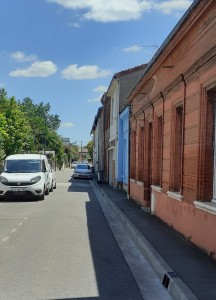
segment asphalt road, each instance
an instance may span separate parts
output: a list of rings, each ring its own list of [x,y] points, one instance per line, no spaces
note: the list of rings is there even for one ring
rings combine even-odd
[[[85,299],[98,300],[102,299],[113,300],[138,300],[143,299],[140,290],[108,224],[91,184],[88,180],[71,180],[72,169],[57,173],[57,189],[42,201],[36,201],[29,199],[13,199],[0,203],[0,300],[12,300],[20,299],[24,300],[45,299]]]

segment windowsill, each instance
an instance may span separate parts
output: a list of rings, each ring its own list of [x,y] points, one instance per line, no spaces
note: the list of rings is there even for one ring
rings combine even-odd
[[[216,215],[216,203],[214,202],[208,202],[194,201],[194,203],[195,207],[199,209],[210,213]]]
[[[162,190],[161,186],[151,185],[152,190],[158,192],[162,192]]]
[[[134,179],[130,179],[131,184],[132,183],[136,183],[136,180]]]
[[[144,182],[138,181],[137,180],[137,185],[140,186],[144,186]]]
[[[174,192],[168,191],[167,194],[168,196],[179,201],[182,201],[183,200],[183,196],[178,192]]]

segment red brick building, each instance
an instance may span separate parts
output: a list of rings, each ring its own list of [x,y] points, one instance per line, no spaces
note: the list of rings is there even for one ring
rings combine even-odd
[[[164,42],[151,61],[139,83],[130,95],[130,100],[132,107],[130,119],[131,126],[130,197],[145,207],[150,207],[153,213],[184,235],[194,243],[208,252],[212,257],[216,258],[216,135],[215,131],[216,117],[216,0],[204,1],[195,1]]]

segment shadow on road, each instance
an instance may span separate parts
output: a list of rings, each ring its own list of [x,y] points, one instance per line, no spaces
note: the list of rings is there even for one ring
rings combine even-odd
[[[33,197],[28,195],[29,196],[25,195],[17,195],[15,196],[8,196],[3,199],[5,200],[0,200],[0,203],[20,203],[33,202],[42,201],[40,200],[39,200]]]
[[[68,192],[88,193],[89,200],[86,204],[86,211],[88,232],[96,279],[99,296],[97,297],[68,298],[56,299],[51,300],[71,300],[69,299],[90,300],[139,300],[143,299],[132,274],[121,252],[99,204],[88,180],[82,179],[76,179],[70,178],[71,186],[68,187]]]

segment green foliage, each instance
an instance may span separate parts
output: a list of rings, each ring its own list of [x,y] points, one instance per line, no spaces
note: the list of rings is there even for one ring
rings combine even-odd
[[[41,102],[38,104],[34,104],[32,100],[28,97],[23,99],[23,101],[16,101],[15,97],[8,98],[5,89],[0,89],[0,160],[4,159],[4,157],[11,154],[20,153],[37,152],[46,150],[47,151],[55,151],[57,161],[59,165],[62,165],[65,160],[65,151],[61,137],[57,134],[57,130],[59,127],[61,122],[58,115],[50,114],[50,103],[45,104]]]
[[[70,146],[71,160],[71,161],[78,160],[79,158],[79,149],[78,145],[72,144]]]
[[[49,141],[48,136],[50,136],[50,132],[55,132],[58,128],[59,127],[61,122],[58,115],[55,115],[49,114],[50,108],[50,104],[43,104],[43,102],[42,102],[38,104],[34,104],[32,100],[30,98],[26,98],[21,102],[19,102],[21,109],[27,114],[29,119],[33,121],[32,122],[31,124],[34,135],[34,139],[36,150],[37,151],[43,150],[45,148],[50,148],[49,145]]]
[[[33,135],[29,121],[25,114],[19,108],[19,106],[14,97],[7,99],[6,94],[0,91],[0,106],[1,114],[0,121],[1,119],[0,129],[0,133],[1,143],[3,148],[1,153],[6,156],[11,154],[18,153],[28,152],[32,148],[33,144]]]
[[[92,160],[93,156],[93,140],[91,140],[87,143],[86,147],[88,150],[89,154]]]

